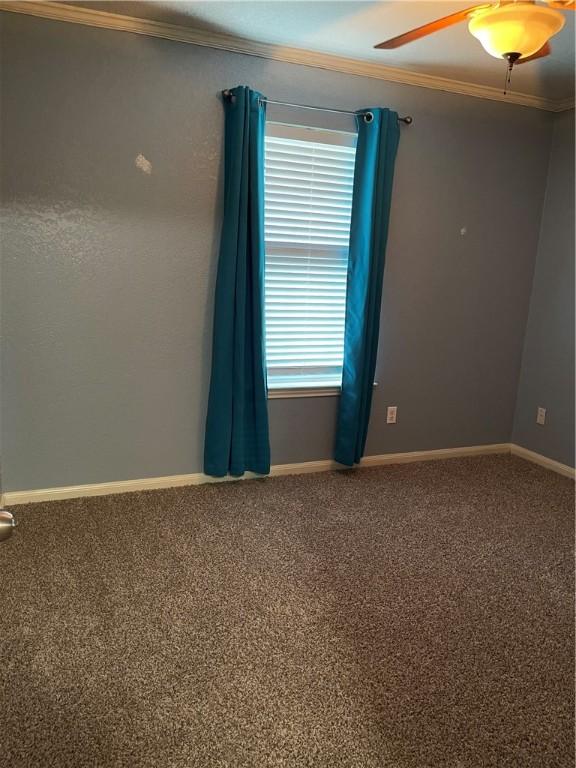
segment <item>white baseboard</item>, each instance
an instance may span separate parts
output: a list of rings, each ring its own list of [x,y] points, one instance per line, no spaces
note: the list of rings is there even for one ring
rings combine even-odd
[[[572,479],[576,479],[576,469],[532,451],[516,444],[510,444],[510,452],[514,455],[553,471],[561,475],[568,477]]]
[[[96,496],[156,489],[162,489],[209,483],[242,480],[260,478],[264,476],[249,472],[240,478],[232,477],[215,478],[201,473],[197,473],[72,486],[8,492],[2,496],[2,506],[8,506],[38,502]],[[478,455],[502,453],[510,453],[510,444],[496,444],[378,455],[364,457],[361,462],[361,466],[368,467]],[[277,476],[347,469],[343,465],[331,460],[275,465],[271,467],[270,476]]]
[[[14,505],[148,490],[172,488],[185,486],[260,478],[265,477],[248,471],[242,478],[230,477],[216,478],[201,473],[197,473],[122,481],[32,490],[7,492],[2,496],[2,506],[10,506]],[[503,443],[434,450],[430,450],[367,456],[362,459],[360,467],[372,467],[423,461],[439,460],[469,456],[496,454],[512,454],[573,479],[576,477],[575,469],[517,445],[508,443]],[[270,476],[278,476],[348,469],[342,465],[332,460],[322,460],[309,462],[275,465],[271,467]]]
[[[364,457],[361,462],[361,466],[367,467],[423,461],[439,460],[469,456],[485,455],[492,454],[506,454],[510,453],[510,444],[506,443],[492,444],[451,448],[378,455]]]

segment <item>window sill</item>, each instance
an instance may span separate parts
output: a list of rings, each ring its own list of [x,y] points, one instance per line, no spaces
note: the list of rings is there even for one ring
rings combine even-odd
[[[341,386],[309,386],[307,387],[284,387],[270,388],[268,391],[268,399],[287,399],[317,397],[338,397],[341,393]],[[379,384],[375,381],[372,387],[376,388]]]
[[[295,387],[273,388],[268,390],[268,399],[288,399],[310,397],[336,397],[340,395],[341,391],[341,386],[331,386],[317,387]]]

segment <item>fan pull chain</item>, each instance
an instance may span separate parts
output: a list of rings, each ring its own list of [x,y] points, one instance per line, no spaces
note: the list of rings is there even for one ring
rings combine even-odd
[[[503,93],[506,95],[509,84],[510,86],[512,70],[514,65],[521,57],[521,53],[517,52],[510,52],[505,54],[504,54],[503,58],[508,62],[508,67],[506,75],[505,84]]]
[[[506,71],[505,82],[503,93],[505,95],[507,94],[507,90],[510,85],[511,81],[511,76],[513,67],[513,63],[510,63]]]

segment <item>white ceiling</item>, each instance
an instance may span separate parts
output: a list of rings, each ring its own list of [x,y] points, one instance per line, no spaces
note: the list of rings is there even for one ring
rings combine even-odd
[[[389,51],[373,50],[376,43],[473,4],[474,0],[463,2],[440,2],[416,0],[375,1],[366,0],[164,0],[155,2],[134,0],[130,2],[103,2],[73,3],[98,9],[235,35],[257,41],[335,54],[444,78],[501,88],[505,77],[505,64],[485,53],[478,41],[469,34],[465,22],[398,49]],[[552,41],[553,55],[516,68],[513,74],[512,91],[554,100],[573,99],[575,64],[575,12],[564,11],[566,26]]]

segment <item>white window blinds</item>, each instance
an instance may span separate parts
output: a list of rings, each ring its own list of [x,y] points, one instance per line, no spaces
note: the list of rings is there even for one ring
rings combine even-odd
[[[269,123],[265,143],[265,307],[268,384],[269,388],[340,386],[342,374],[346,286],[356,134]]]

